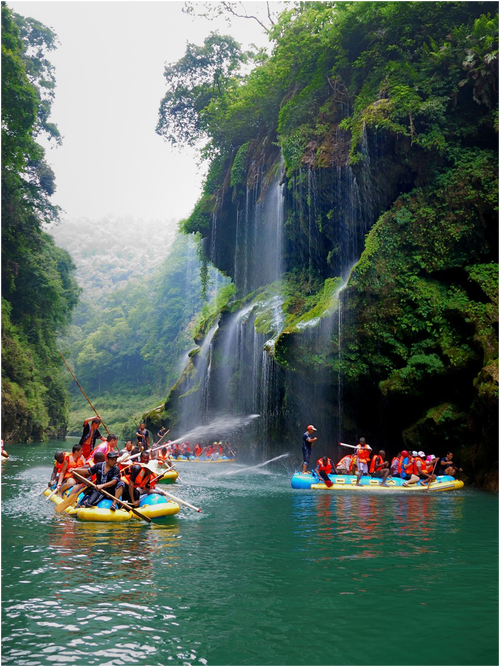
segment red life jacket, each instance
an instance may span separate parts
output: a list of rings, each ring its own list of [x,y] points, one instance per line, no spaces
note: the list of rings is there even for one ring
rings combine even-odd
[[[383,458],[379,455],[377,454],[372,458],[369,470],[370,475],[371,474],[376,471],[382,470],[384,468],[383,463]]]
[[[194,448],[194,453],[196,457],[199,457],[200,453],[201,455],[202,450],[201,446],[198,444],[196,444]]]
[[[362,447],[360,446],[357,450],[358,460],[361,462],[365,462],[367,463],[370,459],[370,450],[366,447]]]
[[[326,465],[324,463],[322,458],[318,460],[317,465],[319,472],[321,472],[325,471],[328,475],[331,473],[332,469],[332,463],[330,459],[328,457]]]

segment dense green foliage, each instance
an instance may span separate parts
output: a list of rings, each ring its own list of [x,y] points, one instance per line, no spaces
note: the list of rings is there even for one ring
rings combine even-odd
[[[74,266],[68,253],[56,246],[50,236],[43,231],[42,225],[57,220],[58,210],[48,199],[54,190],[54,175],[44,160],[44,150],[35,140],[42,132],[57,141],[59,137],[56,126],[49,122],[50,108],[54,84],[52,69],[44,54],[54,47],[55,37],[51,31],[35,21],[14,16],[6,5],[2,3],[2,416],[4,440],[23,440],[65,434],[67,405],[56,346],[56,336],[68,322],[78,298],[79,291],[73,276]]]
[[[229,273],[233,264],[224,260],[238,242],[235,221],[248,204],[249,191],[261,202],[279,164],[278,145],[286,166],[285,274],[280,285],[262,286],[260,294],[238,294],[239,301],[223,305],[226,310],[255,299],[259,311],[254,323],[260,333],[268,332],[272,317],[267,303],[277,289],[283,297],[283,324],[273,352],[282,371],[282,415],[296,415],[312,389],[323,383],[324,411],[334,420],[341,390],[345,436],[358,437],[360,430],[387,438],[389,447],[435,448],[462,444],[469,475],[481,480],[497,436],[496,412],[498,396],[497,199],[498,63],[498,6],[491,2],[442,2],[307,2],[284,11],[269,32],[272,43],[270,55],[260,54],[251,73],[224,93],[224,104],[199,109],[212,160],[203,195],[183,229],[208,237],[212,247],[219,241],[223,252],[213,249],[212,260]],[[340,278],[352,265],[352,247],[363,253],[342,296],[342,328],[319,326],[317,336],[310,331],[336,308]],[[211,228],[217,215],[217,233]]]

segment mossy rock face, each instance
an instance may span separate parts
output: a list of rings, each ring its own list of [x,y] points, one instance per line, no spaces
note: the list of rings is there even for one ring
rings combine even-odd
[[[455,451],[462,445],[464,437],[467,437],[467,415],[450,403],[444,403],[428,410],[425,416],[402,432],[403,441],[407,449],[418,450],[423,450],[427,453],[442,452],[446,447]]]

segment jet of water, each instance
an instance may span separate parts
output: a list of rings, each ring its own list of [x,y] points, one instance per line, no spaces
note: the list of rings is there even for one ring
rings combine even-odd
[[[197,426],[193,429],[175,440],[172,441],[168,444],[174,444],[186,441],[195,441],[198,439],[216,436],[222,437],[230,434],[237,430],[246,426],[261,415],[258,414],[235,417],[226,416],[220,416],[207,424]]]
[[[249,466],[226,472],[226,475],[230,475],[237,474],[244,471],[251,470],[265,466],[272,462],[289,456],[289,451],[287,453],[280,455],[262,463],[255,466]]]

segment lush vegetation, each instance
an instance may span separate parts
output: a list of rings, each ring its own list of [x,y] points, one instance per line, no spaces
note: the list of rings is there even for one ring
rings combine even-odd
[[[182,359],[187,360],[187,352],[194,347],[193,340],[201,313],[214,308],[203,298],[200,277],[200,264],[197,254],[197,240],[178,235],[166,259],[149,275],[130,279],[124,287],[109,289],[97,299],[92,296],[100,285],[100,274],[94,270],[88,277],[85,291],[62,343],[62,350],[80,383],[109,428],[121,436],[128,437],[135,426],[133,420],[140,420],[143,414],[161,405],[166,389],[174,383],[181,370]],[[92,414],[92,410],[78,388],[72,382],[71,389],[72,400],[69,427],[70,434],[79,434],[84,418]],[[99,250],[89,237],[86,242],[80,237],[80,251],[85,262],[99,259]],[[112,267],[116,262],[116,256],[110,259]],[[210,300],[214,295],[212,286],[209,291]],[[212,269],[211,280],[216,275]]]
[[[388,448],[463,445],[469,474],[480,481],[497,440],[496,416],[498,396],[497,201],[498,63],[498,7],[492,2],[299,2],[284,12],[269,30],[271,53],[245,54],[235,48],[227,57],[225,86],[217,87],[211,70],[204,65],[206,98],[195,85],[177,89],[167,74],[168,92],[162,107],[180,94],[211,163],[201,199],[183,228],[214,240],[223,238],[224,252],[212,253],[224,271],[232,267],[224,261],[230,247],[236,253],[235,221],[248,204],[248,192],[262,186],[253,196],[261,202],[279,164],[278,145],[286,167],[285,276],[281,283],[223,304],[225,310],[256,300],[258,332],[268,332],[272,319],[267,298],[278,291],[283,299],[283,330],[275,345],[275,359],[284,370],[282,414],[291,415],[314,384],[324,382],[325,410],[337,411],[337,383],[342,383],[345,430],[355,438],[361,429],[388,439]],[[333,327],[320,354],[310,328],[334,310],[340,279],[365,248],[343,295],[342,334]],[[245,58],[254,58],[250,74],[230,65]],[[181,142],[182,110],[171,118]],[[217,220],[217,236],[212,237],[214,215]],[[169,137],[160,121],[158,131]]]
[[[67,399],[55,338],[69,322],[72,310],[77,302],[79,291],[73,275],[74,266],[69,254],[55,245],[53,240],[42,228],[58,219],[59,210],[49,202],[55,188],[54,175],[44,159],[44,151],[36,139],[43,134],[54,142],[60,140],[56,126],[49,121],[51,104],[55,85],[52,67],[45,54],[55,47],[56,38],[52,31],[33,19],[22,19],[2,3],[2,434],[5,441],[41,439],[47,435],[63,435],[66,429]]]

